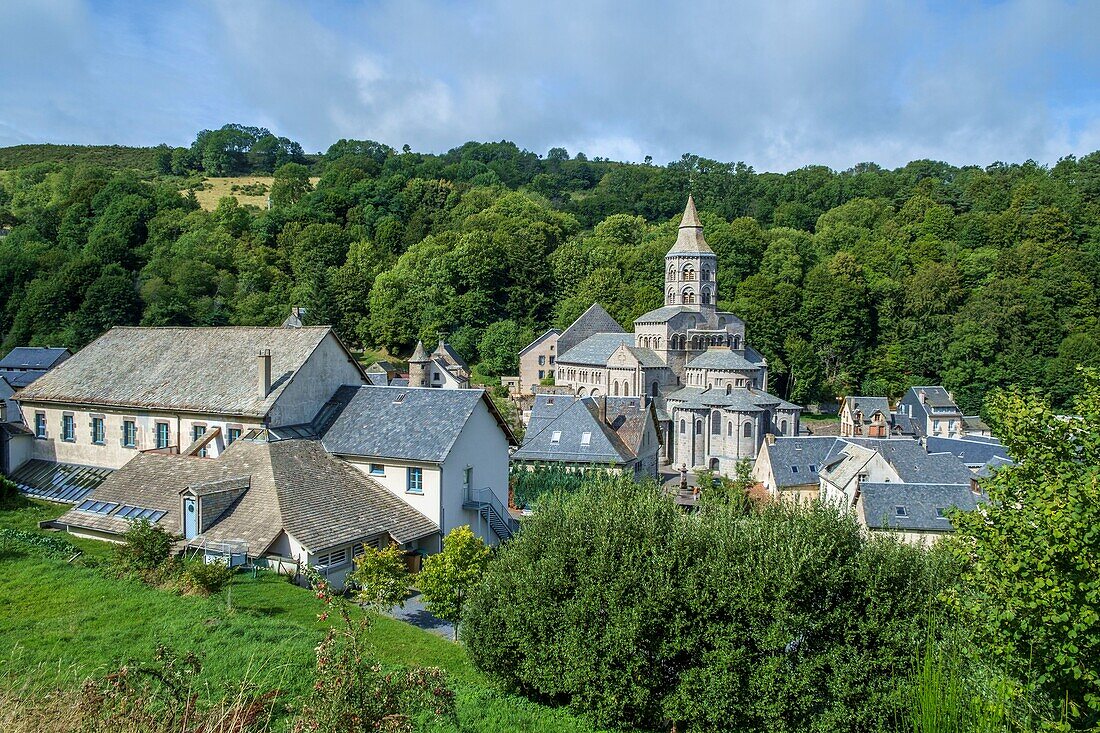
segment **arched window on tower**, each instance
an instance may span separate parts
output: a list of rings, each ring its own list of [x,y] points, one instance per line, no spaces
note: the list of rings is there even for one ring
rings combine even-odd
[[[679,431],[682,435],[686,433],[686,422],[683,418],[682,420],[681,418],[679,426]]]
[[[730,395],[732,392],[732,385],[731,383],[727,383],[725,389],[727,395]]]
[[[753,434],[753,426],[751,422],[745,422],[743,426],[743,436],[747,438],[751,438]]]
[[[668,279],[675,280],[676,268],[674,264],[670,264],[668,270]]]
[[[688,281],[692,281],[696,279],[694,267],[691,263],[685,265],[682,271],[682,280]]]
[[[695,435],[702,435],[703,431],[703,421],[698,419],[697,419],[695,423]]]
[[[783,420],[780,424],[780,435],[787,435],[788,424],[787,420]]]
[[[659,381],[653,381],[651,387],[651,397],[657,397],[659,393]]]
[[[727,436],[732,437],[734,433],[734,424],[732,421],[728,423],[727,428]]]
[[[707,289],[703,289],[701,293],[701,301],[703,305],[709,305],[711,300],[710,295],[710,291]]]
[[[713,410],[711,417],[711,431],[713,435],[721,435],[721,413],[717,410]]]
[[[710,280],[710,272],[707,268],[703,268],[700,273],[700,280],[706,282]]]
[[[668,291],[667,296],[668,301],[671,305],[676,303],[676,298],[674,289],[670,288]]]
[[[682,296],[682,304],[695,304],[695,294],[692,289],[688,288],[683,291]]]

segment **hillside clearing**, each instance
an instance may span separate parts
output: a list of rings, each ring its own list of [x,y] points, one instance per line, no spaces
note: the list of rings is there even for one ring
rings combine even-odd
[[[216,209],[219,201],[225,197],[233,197],[242,205],[251,205],[263,209],[267,209],[267,200],[273,180],[273,176],[237,176],[235,177],[208,177],[203,179],[203,188],[195,191],[197,200],[203,209],[209,211]],[[320,177],[310,177],[310,183],[315,186]]]

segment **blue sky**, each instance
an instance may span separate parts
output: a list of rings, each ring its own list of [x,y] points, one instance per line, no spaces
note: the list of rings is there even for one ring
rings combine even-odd
[[[41,142],[187,145],[199,129],[234,122],[266,126],[316,152],[341,137],[374,139],[423,151],[443,151],[469,140],[509,140],[542,154],[553,145],[615,159],[669,161],[687,152],[779,172],[814,163],[843,169],[867,160],[894,167],[916,158],[935,158],[958,164],[1033,159],[1047,163],[1100,148],[1100,2],[1019,1],[962,3],[948,2],[605,2],[590,0],[468,2],[411,0],[333,3],[269,1],[123,3],[70,0],[3,0],[0,5],[0,145]]]

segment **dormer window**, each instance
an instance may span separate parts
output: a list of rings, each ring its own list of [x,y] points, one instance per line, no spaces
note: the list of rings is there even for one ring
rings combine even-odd
[[[895,516],[900,517],[907,517],[908,513],[905,506],[897,505],[899,506],[895,506]]]
[[[581,436],[581,445],[590,445],[591,439],[591,432],[583,432]]]
[[[562,435],[561,431],[553,431],[551,438],[551,444],[559,444]]]

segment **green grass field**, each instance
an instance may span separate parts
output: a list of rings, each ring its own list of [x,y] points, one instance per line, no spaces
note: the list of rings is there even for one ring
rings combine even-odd
[[[180,652],[195,651],[203,657],[203,674],[212,695],[221,694],[225,684],[248,679],[261,690],[281,689],[290,703],[301,699],[312,682],[314,650],[329,623],[316,620],[322,606],[313,594],[274,574],[238,575],[225,593],[215,597],[184,596],[146,586],[142,582],[112,579],[93,568],[38,554],[14,544],[0,550],[0,637],[6,641],[0,654],[0,681],[9,686],[75,686],[92,674],[108,672],[129,659],[148,660],[159,643]],[[551,709],[499,691],[473,667],[461,646],[388,617],[375,617],[371,632],[378,659],[385,663],[444,668],[456,692],[460,724],[463,731],[592,731],[591,725],[563,710]],[[65,507],[21,500],[0,510],[0,527],[37,531],[37,521],[56,517]],[[110,554],[109,544],[73,538],[73,542],[93,558]]]

